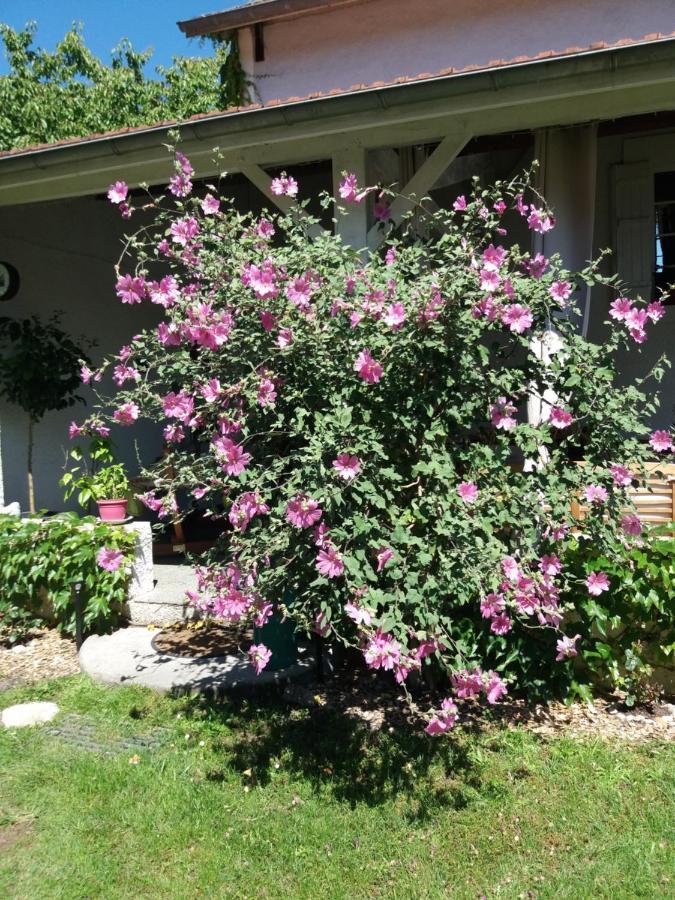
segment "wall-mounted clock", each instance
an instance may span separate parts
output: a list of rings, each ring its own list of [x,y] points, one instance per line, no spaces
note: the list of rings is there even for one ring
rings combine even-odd
[[[0,302],[8,300],[14,297],[18,291],[20,282],[19,274],[15,267],[6,262],[0,262]]]

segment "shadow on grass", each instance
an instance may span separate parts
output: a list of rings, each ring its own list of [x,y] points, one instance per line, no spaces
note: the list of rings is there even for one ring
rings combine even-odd
[[[376,720],[364,721],[354,710],[367,711],[368,701],[358,707],[332,702],[290,706],[278,690],[269,689],[258,693],[254,699],[232,698],[225,702],[184,697],[186,717],[206,719],[227,725],[227,730],[218,738],[224,768],[211,770],[206,776],[214,781],[225,777],[226,770],[239,771],[246,783],[266,786],[281,772],[292,779],[302,780],[318,793],[329,792],[334,798],[354,806],[361,804],[375,806],[392,801],[403,801],[402,814],[412,819],[425,819],[441,806],[463,808],[478,796],[481,787],[480,766],[475,755],[470,754],[470,742],[458,737],[431,738],[423,733],[420,722],[408,721],[397,704],[381,707]]]

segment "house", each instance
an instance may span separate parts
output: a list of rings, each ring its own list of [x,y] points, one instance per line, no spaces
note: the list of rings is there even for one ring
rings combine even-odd
[[[545,255],[560,251],[571,268],[580,268],[601,248],[610,247],[627,290],[647,294],[675,277],[675,3],[671,0],[494,0],[489,4],[452,0],[256,0],[236,8],[178,23],[185,35],[223,34],[235,39],[250,86],[251,102],[245,107],[194,117],[181,125],[182,147],[202,178],[228,170],[228,187],[244,209],[284,201],[270,194],[270,173],[285,168],[297,177],[306,196],[335,186],[344,170],[357,173],[360,183],[397,182],[404,193],[428,194],[441,206],[466,189],[474,173],[488,180],[516,173],[535,158],[540,161],[539,186],[556,211],[558,228],[533,240]],[[166,183],[172,169],[164,147],[172,122],[0,154],[0,259],[14,266],[22,279],[16,296],[0,305],[0,313],[19,316],[62,308],[67,329],[97,339],[94,356],[117,350],[131,334],[154,321],[155,309],[120,307],[115,297],[113,271],[125,225],[103,199],[107,185],[121,177],[132,185]],[[38,504],[52,508],[63,506],[58,481],[64,460],[68,414],[49,414],[38,428],[35,469]],[[25,428],[19,411],[0,406],[0,497],[24,503]],[[644,372],[664,352],[675,358],[675,309],[671,306],[640,357],[623,363],[626,373]],[[345,241],[375,248],[380,238],[367,203],[353,207],[340,226]],[[601,341],[610,297],[600,288],[587,297],[583,326],[591,340]],[[663,404],[655,425],[668,428],[674,419],[675,373],[669,372],[662,386]],[[161,451],[161,435],[150,429],[141,437],[140,454],[151,460]],[[133,468],[137,453],[127,432],[119,436],[122,455]],[[221,162],[213,161],[214,146],[220,148]]]

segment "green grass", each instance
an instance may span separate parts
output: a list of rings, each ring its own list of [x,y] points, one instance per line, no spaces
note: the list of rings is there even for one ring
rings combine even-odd
[[[0,706],[26,699],[55,699],[65,715],[78,713],[110,756],[84,749],[41,728],[0,731],[0,896],[4,898],[267,898],[503,898],[668,897],[675,891],[673,792],[675,777],[675,747],[665,745],[631,746],[566,738],[544,741],[527,732],[488,728],[480,735],[461,733],[436,741],[405,730],[372,734],[367,727],[326,707],[301,710],[266,702],[213,706],[163,698],[137,688],[107,689],[82,676],[0,694]],[[150,735],[160,742],[152,749],[121,748],[120,742]]]

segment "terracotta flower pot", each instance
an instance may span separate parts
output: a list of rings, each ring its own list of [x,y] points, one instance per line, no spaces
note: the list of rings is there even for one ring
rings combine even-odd
[[[122,522],[126,519],[128,499],[122,499],[100,500],[97,503],[100,519],[109,522]]]

